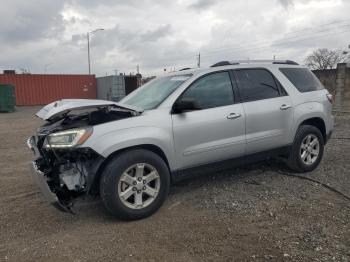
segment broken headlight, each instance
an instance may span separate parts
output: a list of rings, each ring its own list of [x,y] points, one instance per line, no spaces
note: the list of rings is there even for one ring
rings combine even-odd
[[[73,129],[62,131],[48,135],[45,142],[45,147],[48,148],[70,148],[79,145],[83,144],[91,135],[93,132],[93,128],[91,127],[87,127],[85,128],[81,128]]]

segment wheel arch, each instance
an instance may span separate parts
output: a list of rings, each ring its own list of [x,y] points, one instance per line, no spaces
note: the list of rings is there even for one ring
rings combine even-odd
[[[303,125],[310,125],[315,127],[319,129],[322,135],[325,144],[327,141],[327,135],[332,127],[329,124],[328,113],[326,112],[323,104],[319,102],[305,102],[295,106],[294,117],[295,124],[292,133],[291,137],[293,142],[297,133],[298,129]]]
[[[322,135],[325,144],[327,140],[326,129],[326,125],[324,120],[320,117],[312,117],[307,119],[306,119],[301,122],[298,126],[298,128],[303,125],[309,125],[314,126],[319,129]]]
[[[128,151],[131,150],[138,149],[142,149],[150,151],[156,154],[160,157],[161,157],[167,166],[169,170],[171,182],[173,180],[171,171],[169,161],[164,152],[161,148],[156,145],[152,144],[139,144],[141,145],[136,145],[123,148],[121,148],[113,152],[102,162],[94,176],[90,192],[98,192],[99,188],[101,174],[102,174],[106,166],[112,159],[118,155]]]

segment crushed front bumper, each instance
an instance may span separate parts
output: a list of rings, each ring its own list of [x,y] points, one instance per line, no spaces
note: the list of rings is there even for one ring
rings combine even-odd
[[[46,200],[55,207],[61,211],[63,211],[73,213],[70,207],[61,203],[55,193],[52,192],[47,182],[47,178],[43,172],[39,170],[36,160],[32,162],[32,171],[31,173],[33,181],[38,185],[42,192]],[[37,137],[33,136],[27,140],[27,146],[32,150],[37,160],[40,156],[41,158],[40,153],[36,145],[36,138]]]
[[[48,185],[47,180],[43,172],[40,171],[37,166],[36,161],[32,161],[32,177],[35,183],[38,185],[42,192],[46,200],[55,207],[62,211],[71,212],[72,212],[70,208],[60,202],[57,196],[50,189]]]

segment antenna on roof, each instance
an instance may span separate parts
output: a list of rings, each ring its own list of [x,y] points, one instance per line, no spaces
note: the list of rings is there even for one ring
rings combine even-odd
[[[201,58],[200,51],[197,57],[197,67],[200,68],[201,62]]]

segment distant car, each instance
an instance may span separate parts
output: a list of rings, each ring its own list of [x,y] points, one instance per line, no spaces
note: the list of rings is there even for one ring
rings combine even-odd
[[[201,172],[209,166],[214,167],[230,166],[268,158],[272,156],[282,156],[290,168],[297,172],[307,172],[316,168],[322,159],[324,147],[333,130],[332,97],[319,81],[308,69],[290,61],[268,61],[228,62],[224,61],[205,69],[185,70],[164,75],[155,79],[133,92],[118,103],[108,101],[71,99],[56,101],[46,106],[38,112],[37,116],[47,121],[28,141],[28,146],[34,151],[36,159],[33,163],[34,175],[43,190],[55,206],[70,212],[76,199],[87,194],[100,196],[106,208],[116,217],[127,220],[144,218],[154,213],[162,204],[166,198],[171,183],[186,175]]]

